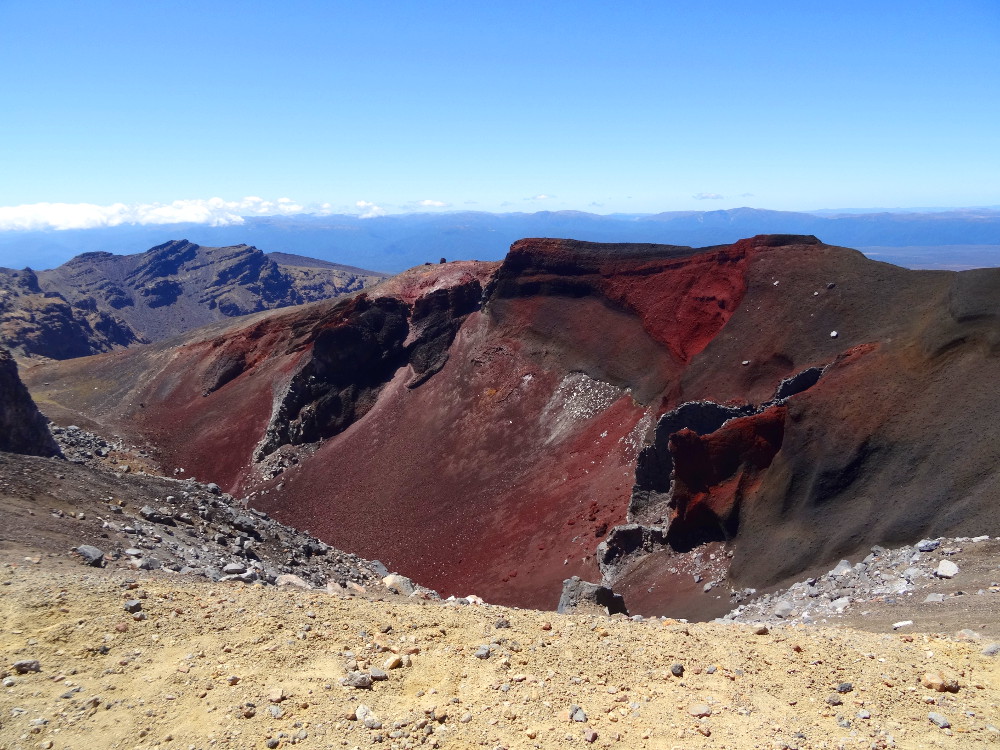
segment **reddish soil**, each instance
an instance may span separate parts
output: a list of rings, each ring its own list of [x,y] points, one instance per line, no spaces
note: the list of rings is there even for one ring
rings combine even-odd
[[[315,359],[319,336],[351,321],[362,302],[320,303],[202,330],[179,342],[33,368],[23,374],[44,413],[54,419],[154,445],[165,470],[177,467],[250,497],[252,503],[341,547],[381,560],[443,593],[474,593],[507,604],[553,607],[564,577],[599,578],[593,553],[607,527],[624,522],[638,451],[660,413],[690,400],[760,404],[770,399],[780,381],[809,367],[833,364],[817,384],[779,407],[700,438],[682,434],[677,523],[724,525],[732,558],[732,584],[766,586],[875,543],[907,542],[924,535],[1000,534],[1000,422],[994,418],[1000,372],[1000,272],[916,272],[870,261],[859,253],[800,237],[755,237],[728,247],[704,249],[532,240],[516,242],[504,264],[448,264],[415,268],[374,292],[412,306],[440,290],[482,284],[483,309],[458,319],[439,314],[442,366],[414,388],[412,366],[402,366],[387,382],[363,383],[369,396],[354,423],[311,448],[289,447],[284,473],[254,464],[253,453],[288,385]]]

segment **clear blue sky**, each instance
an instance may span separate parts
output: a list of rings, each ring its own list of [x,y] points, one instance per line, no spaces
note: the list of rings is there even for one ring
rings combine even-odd
[[[180,199],[291,198],[297,205],[328,203],[331,210],[413,210],[426,200],[449,209],[520,211],[570,208],[604,213],[723,208],[745,205],[787,210],[868,206],[967,206],[1000,204],[1000,2],[992,0],[837,2],[493,2],[301,2],[162,2],[0,0],[0,207],[49,202],[109,204],[166,203]]]

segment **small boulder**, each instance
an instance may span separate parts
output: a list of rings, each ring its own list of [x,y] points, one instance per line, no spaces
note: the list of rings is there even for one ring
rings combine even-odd
[[[103,567],[105,563],[103,551],[96,547],[91,545],[82,545],[76,548],[76,553],[82,560],[85,564],[96,567]]]
[[[414,593],[415,589],[413,582],[409,579],[396,573],[391,574],[383,577],[382,581],[385,587],[403,596],[409,596]]]
[[[623,597],[615,592],[609,587],[584,581],[576,576],[564,580],[562,593],[558,605],[557,612],[561,614],[587,611],[599,614],[628,614]]]
[[[31,659],[27,660],[21,660],[16,662],[12,665],[14,670],[18,674],[26,674],[30,672],[40,672],[41,670],[40,662],[36,659]]]
[[[928,720],[940,728],[945,729],[952,727],[951,726],[950,722],[946,717],[939,713],[935,712],[928,712]]]
[[[834,569],[830,571],[829,575],[838,577],[850,574],[853,570],[853,566],[846,560],[841,560]]]
[[[371,689],[373,682],[371,675],[363,672],[353,671],[340,681],[342,685],[356,689]]]
[[[949,560],[941,560],[935,571],[935,575],[940,578],[945,578],[950,579],[959,573],[959,567],[953,562]]]
[[[780,600],[774,609],[774,613],[776,616],[784,619],[790,617],[794,611],[794,606],[786,600]]]

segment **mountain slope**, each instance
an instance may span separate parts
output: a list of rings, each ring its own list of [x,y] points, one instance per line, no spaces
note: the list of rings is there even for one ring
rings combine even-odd
[[[722,613],[730,603],[723,587],[706,594],[678,572],[677,556],[709,547],[729,564],[725,580],[732,587],[770,585],[880,542],[1000,531],[1000,514],[991,499],[1000,489],[1000,426],[991,415],[1000,376],[1000,271],[917,272],[869,260],[855,250],[824,245],[813,237],[779,235],[708,248],[599,244],[547,239],[518,241],[501,264],[465,262],[419,267],[349,300],[323,302],[195,332],[181,342],[36,368],[27,375],[45,414],[153,444],[165,469],[184,468],[341,547],[379,559],[445,594],[473,591],[498,602],[554,608],[564,579],[572,575],[612,583],[634,612]]]
[[[64,359],[106,351],[139,342],[158,341],[218,320],[333,297],[357,291],[384,278],[374,272],[292,256],[271,257],[250,246],[204,247],[182,240],[165,243],[143,253],[121,256],[100,252],[82,254],[57,268],[46,271],[0,269],[0,329],[3,343],[21,355]]]

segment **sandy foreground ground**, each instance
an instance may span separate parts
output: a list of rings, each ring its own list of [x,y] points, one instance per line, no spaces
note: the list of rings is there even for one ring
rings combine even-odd
[[[923,633],[873,633],[847,628],[777,626],[758,634],[752,625],[695,624],[518,610],[486,605],[454,605],[397,596],[383,599],[236,583],[213,584],[164,573],[124,573],[55,563],[43,557],[37,562],[6,562],[0,569],[0,749],[179,748],[402,748],[423,746],[447,748],[964,748],[1000,745],[1000,657],[982,654],[987,642]],[[368,689],[341,685],[350,671],[368,672],[385,670]],[[954,692],[926,687],[939,679]]]

